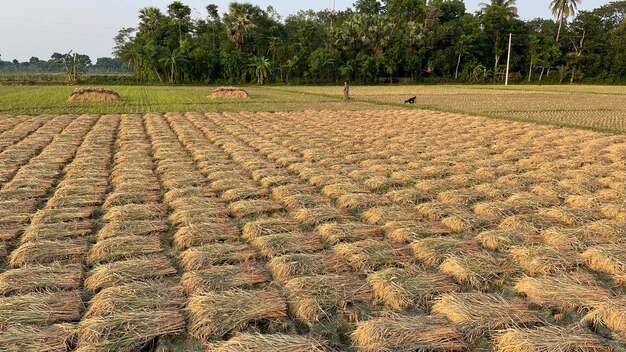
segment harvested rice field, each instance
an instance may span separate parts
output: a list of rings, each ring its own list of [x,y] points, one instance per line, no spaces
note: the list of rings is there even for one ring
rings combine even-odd
[[[377,351],[620,352],[626,348],[626,135],[509,121],[419,109],[359,111],[158,113],[115,115],[0,116],[0,351],[151,351],[164,352],[189,351]]]

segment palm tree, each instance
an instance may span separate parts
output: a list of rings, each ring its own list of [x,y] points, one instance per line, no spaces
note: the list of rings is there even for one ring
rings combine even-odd
[[[270,60],[264,57],[254,57],[253,61],[249,66],[254,70],[257,81],[258,84],[263,85],[267,76],[271,73],[271,64]]]
[[[569,17],[574,16],[577,11],[577,6],[583,0],[552,0],[551,5],[551,9],[553,14],[557,19],[559,21],[559,25],[556,38],[557,43],[558,43],[564,19]]]
[[[256,24],[253,22],[253,18],[250,7],[250,4],[231,3],[229,7],[229,13],[224,14],[224,19],[228,27],[230,40],[233,40],[236,46],[237,50],[241,50],[245,41],[251,34],[252,30],[256,28]]]
[[[516,0],[491,0],[490,4],[485,3],[481,3],[478,5],[482,8],[481,11],[485,12],[485,9],[491,6],[497,6],[501,7],[505,9],[507,13],[508,19],[510,19],[518,16],[518,9],[516,6]]]
[[[179,47],[169,52],[167,56],[160,59],[159,61],[166,67],[168,67],[170,72],[169,77],[170,83],[174,83],[176,78],[177,70],[180,63],[183,63],[188,61],[184,56]]]
[[[139,21],[140,19],[139,28],[140,32],[150,32],[155,30],[158,26],[164,16],[160,9],[155,7],[144,7],[139,12]]]

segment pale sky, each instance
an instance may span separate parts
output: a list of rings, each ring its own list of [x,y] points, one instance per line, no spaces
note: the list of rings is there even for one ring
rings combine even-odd
[[[94,62],[97,57],[110,56],[113,45],[113,38],[121,27],[131,27],[136,26],[138,10],[146,6],[155,6],[165,9],[170,0],[0,0],[0,51],[1,59],[6,61],[16,58],[21,61],[28,60],[32,55],[47,60],[53,52],[66,52],[72,49],[80,53],[89,55]],[[248,0],[264,8],[271,4],[283,17],[302,9],[311,9],[320,10],[329,7],[330,0],[311,0],[305,1],[283,0]],[[549,18],[551,14],[548,8],[549,0],[518,0],[517,4],[521,18],[528,19],[538,17]],[[206,17],[205,6],[210,3],[218,4],[221,13],[226,11],[230,0],[181,0],[192,8],[194,17]],[[610,0],[582,0],[579,10],[589,10],[607,4]],[[351,7],[355,0],[335,0],[337,10]],[[487,0],[465,0],[469,13],[477,10],[477,4]]]

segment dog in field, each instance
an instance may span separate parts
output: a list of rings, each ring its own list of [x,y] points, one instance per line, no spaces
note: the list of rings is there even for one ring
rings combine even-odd
[[[404,104],[415,104],[416,100],[416,96],[414,96],[404,101]]]

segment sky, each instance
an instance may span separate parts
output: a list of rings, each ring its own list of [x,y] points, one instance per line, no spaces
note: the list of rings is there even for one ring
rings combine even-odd
[[[80,53],[89,55],[94,62],[97,57],[112,56],[113,38],[122,27],[131,27],[136,26],[138,10],[146,6],[155,6],[165,9],[171,0],[53,0],[0,0],[0,58],[6,61],[16,59],[24,62],[33,56],[47,60],[53,52],[67,52],[71,49]],[[328,8],[333,0],[247,0],[263,8],[272,5],[283,18],[300,10],[310,9],[319,10]],[[539,17],[548,18],[552,16],[548,8],[549,0],[517,0],[520,18],[529,19]],[[226,12],[229,0],[181,0],[192,8],[194,17],[206,17],[205,6],[210,3],[218,4],[221,12]],[[578,9],[589,10],[607,4],[611,0],[583,0]],[[355,0],[336,0],[336,10],[350,8]],[[487,0],[465,0],[468,12],[476,11],[479,3]]]

